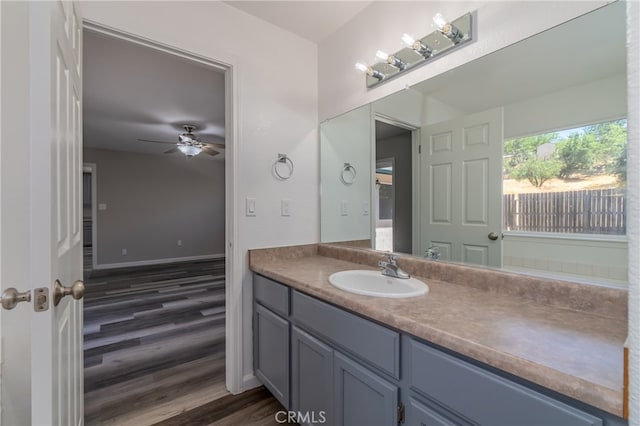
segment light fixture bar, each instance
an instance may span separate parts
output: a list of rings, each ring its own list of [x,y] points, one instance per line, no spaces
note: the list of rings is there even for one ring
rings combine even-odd
[[[414,39],[410,34],[402,34],[402,41],[408,46],[392,54],[388,54],[382,51],[378,51],[375,56],[381,61],[371,65],[360,63],[356,64],[356,68],[365,73],[367,89],[373,87],[425,63],[431,61],[444,54],[460,47],[473,40],[473,13],[468,13],[452,21],[448,21],[442,14],[438,13],[432,18],[438,29],[419,39]]]

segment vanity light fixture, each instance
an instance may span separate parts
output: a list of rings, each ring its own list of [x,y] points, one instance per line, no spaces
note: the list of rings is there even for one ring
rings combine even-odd
[[[380,72],[362,63],[356,63],[355,66],[356,69],[367,74],[369,76],[374,78],[378,80],[382,80],[385,76]]]
[[[455,43],[459,42],[461,38],[461,34],[458,28],[446,19],[441,13],[437,13],[433,18],[434,23],[438,27],[439,31]]]
[[[392,54],[388,54],[379,50],[375,55],[381,61],[369,66],[358,62],[355,67],[366,74],[366,84],[367,88],[373,87],[413,68],[435,59],[446,52],[460,47],[473,39],[473,13],[469,13],[449,22],[442,14],[438,13],[432,18],[438,29],[417,40],[407,33],[402,35],[402,40],[407,47]]]

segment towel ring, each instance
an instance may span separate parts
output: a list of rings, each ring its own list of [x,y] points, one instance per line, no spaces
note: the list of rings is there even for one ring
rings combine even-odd
[[[278,158],[273,165],[273,171],[276,176],[279,180],[286,180],[290,178],[293,174],[294,170],[294,164],[292,160],[285,154],[278,154]],[[278,164],[284,164],[288,166],[286,173],[281,173],[278,169]]]
[[[340,175],[340,180],[346,185],[352,185],[355,181],[357,174],[355,167],[349,163],[344,163],[344,165]]]

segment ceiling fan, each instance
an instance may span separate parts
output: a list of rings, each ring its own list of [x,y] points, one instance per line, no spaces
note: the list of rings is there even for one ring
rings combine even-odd
[[[188,123],[183,126],[185,132],[178,135],[178,143],[173,142],[139,139],[136,140],[143,142],[171,144],[175,146],[163,153],[170,154],[179,151],[189,158],[193,157],[203,152],[209,155],[214,156],[219,154],[219,152],[213,148],[223,149],[225,148],[225,144],[202,142],[193,132],[197,127]]]

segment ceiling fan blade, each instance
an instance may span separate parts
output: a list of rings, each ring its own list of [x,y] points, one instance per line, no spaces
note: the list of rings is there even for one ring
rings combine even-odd
[[[209,155],[214,156],[219,154],[220,153],[209,146],[205,146],[204,148],[203,146],[203,152]]]
[[[164,152],[164,154],[170,154],[178,151],[177,145],[176,147],[174,147]]]
[[[206,142],[202,142],[202,144],[206,146],[210,146],[219,149],[225,149],[225,144],[215,143]]]
[[[143,142],[157,143],[170,144],[176,144],[176,142],[161,141],[151,140],[141,139],[137,139],[138,141]]]

